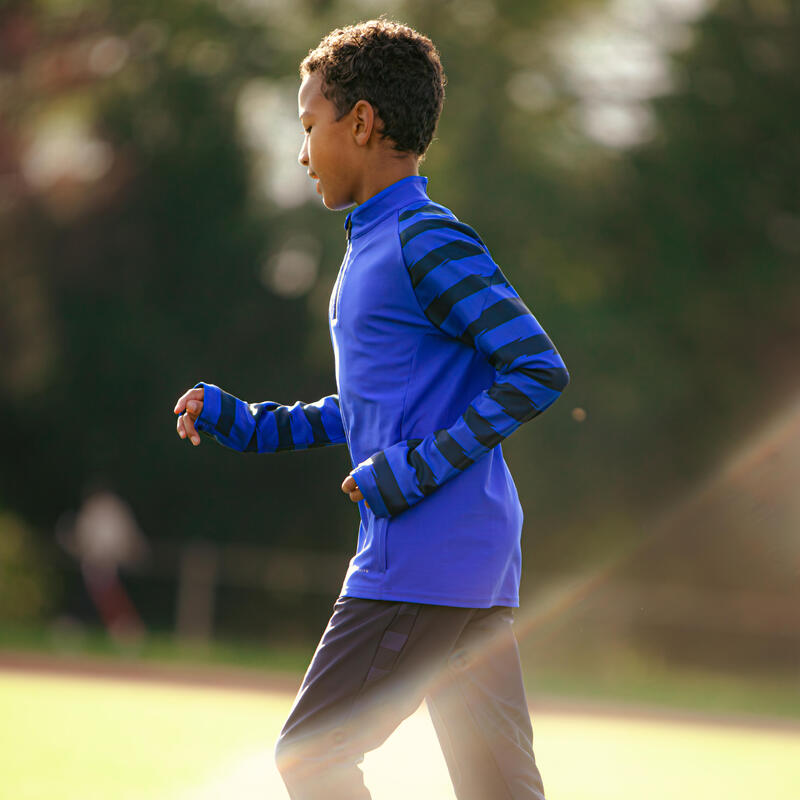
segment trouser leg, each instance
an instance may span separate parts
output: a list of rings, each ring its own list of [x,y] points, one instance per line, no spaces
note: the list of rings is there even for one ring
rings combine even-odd
[[[292,800],[366,800],[370,797],[358,766],[365,753],[379,746],[403,720],[416,709],[427,692],[433,675],[441,672],[473,611],[461,608],[340,598],[315,654],[276,747],[276,761]]]
[[[445,757],[458,800],[545,800],[542,780],[532,751],[532,729],[522,679],[518,647],[512,629],[512,612],[505,607],[476,611],[462,632],[445,673],[428,695],[428,705]]]

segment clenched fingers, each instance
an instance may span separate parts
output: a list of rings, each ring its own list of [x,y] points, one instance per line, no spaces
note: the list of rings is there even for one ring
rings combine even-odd
[[[189,433],[186,428],[186,422],[188,419],[191,423],[191,420],[187,414],[181,414],[178,418],[178,422],[176,426],[179,436],[183,439],[187,437]]]
[[[348,494],[352,502],[358,502],[365,498],[364,497],[352,475],[348,475],[342,483],[341,488],[344,493]]]
[[[196,446],[200,444],[200,438],[195,428],[191,417],[187,414],[183,414],[178,418],[177,425],[177,432],[180,438],[183,439],[189,437],[190,441]]]
[[[199,403],[201,409],[204,393],[202,386],[188,390],[180,397],[177,402],[174,409],[174,413],[181,414],[187,410],[187,404],[191,401]]]

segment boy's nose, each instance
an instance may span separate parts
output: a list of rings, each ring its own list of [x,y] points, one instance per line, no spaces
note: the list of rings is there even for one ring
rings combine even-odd
[[[300,165],[307,167],[309,162],[308,161],[308,155],[306,142],[304,141],[299,153],[298,158]]]

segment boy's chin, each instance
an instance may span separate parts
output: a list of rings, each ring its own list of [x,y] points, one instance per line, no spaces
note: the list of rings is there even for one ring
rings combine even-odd
[[[355,205],[355,201],[351,200],[344,200],[340,198],[329,197],[324,190],[321,193],[324,206],[329,210],[336,211],[347,209]]]

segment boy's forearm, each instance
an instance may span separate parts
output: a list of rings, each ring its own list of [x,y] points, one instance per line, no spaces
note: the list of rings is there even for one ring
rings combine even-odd
[[[395,516],[420,501],[485,455],[524,423],[536,417],[554,403],[568,382],[568,373],[558,353],[551,349],[523,358],[515,368],[501,372],[493,385],[478,395],[451,427],[435,431],[423,438],[408,439],[377,453],[351,473],[376,516]]]
[[[198,430],[211,436],[224,446],[242,452],[268,453],[289,450],[297,450],[345,443],[345,439],[337,396],[333,395],[311,404],[298,402],[291,406],[268,402],[250,404],[224,391],[212,384],[200,383],[204,390],[204,400],[203,409],[195,424]]]

